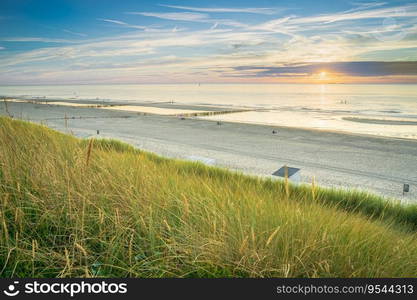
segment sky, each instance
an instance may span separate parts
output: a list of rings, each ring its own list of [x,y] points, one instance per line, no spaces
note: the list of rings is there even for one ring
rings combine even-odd
[[[236,0],[222,1],[194,1],[72,0],[0,0],[0,85],[23,84],[95,84],[154,83],[376,83],[417,83],[417,3],[413,1],[294,1]]]

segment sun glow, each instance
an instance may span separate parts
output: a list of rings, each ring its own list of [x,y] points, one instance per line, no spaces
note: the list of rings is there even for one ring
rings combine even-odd
[[[330,74],[327,70],[323,70],[313,74],[312,78],[314,83],[315,82],[321,84],[332,83],[337,82],[340,78],[341,77],[331,73]]]

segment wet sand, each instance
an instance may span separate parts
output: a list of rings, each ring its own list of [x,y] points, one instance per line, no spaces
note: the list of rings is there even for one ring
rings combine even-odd
[[[417,140],[417,123],[415,118],[390,118],[382,116],[376,117],[358,117],[358,115],[351,112],[343,112],[344,117],[337,112],[334,114],[330,112],[325,113],[316,111],[308,110],[303,111],[281,108],[282,109],[255,110],[230,114],[203,116],[201,117],[208,120],[217,121],[244,123],[248,123],[261,125],[286,127],[327,131],[333,131],[342,132],[348,134],[369,135],[393,138],[404,138]]]
[[[346,117],[345,117],[344,120],[355,122],[370,124],[392,125],[417,125],[417,121],[403,120],[382,119],[366,118]]]
[[[28,103],[40,105],[76,107],[85,108],[94,108],[112,110],[150,114],[163,115],[180,116],[185,115],[192,116],[216,114],[249,111],[248,109],[241,109],[225,106],[190,105],[177,104],[173,102],[146,102],[139,104],[115,102],[96,99],[97,100],[77,100],[63,101],[47,99],[29,99],[7,98],[3,98],[2,102],[13,103]]]
[[[177,109],[164,108],[156,107],[132,105],[125,105],[123,106],[111,106],[103,107],[100,109],[118,110],[122,111],[135,112],[147,113],[161,115],[178,115],[194,113],[204,113],[208,111],[199,110]]]
[[[350,189],[355,188],[410,202],[417,201],[417,141],[402,139],[378,137],[312,130],[225,122],[218,123],[213,121],[190,118],[181,119],[173,116],[147,115],[126,111],[108,110],[86,107],[45,105],[34,103],[8,102],[8,110],[14,117],[44,123],[52,128],[65,132],[69,132],[83,138],[90,137],[99,137],[115,138],[131,144],[139,148],[169,157],[175,158],[208,161],[214,165],[261,176],[269,176],[284,165],[301,169],[301,181],[309,183],[315,178],[319,185]],[[404,182],[410,184],[410,191],[404,198],[401,194]],[[0,114],[7,114],[4,104],[0,103]],[[202,107],[191,107],[195,110],[203,110]],[[95,134],[98,129],[100,134]]]

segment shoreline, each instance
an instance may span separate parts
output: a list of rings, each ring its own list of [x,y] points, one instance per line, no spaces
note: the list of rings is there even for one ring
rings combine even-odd
[[[371,118],[350,117],[349,117],[342,118],[348,121],[361,123],[372,124],[391,125],[417,125],[417,121],[403,120],[395,120],[388,118],[381,119]]]
[[[111,101],[104,101],[98,104],[98,100],[88,99],[83,100],[79,99],[68,100],[46,99],[38,99],[34,98],[30,99],[12,97],[6,98],[0,98],[9,102],[24,103],[53,106],[66,106],[70,108],[92,108],[106,110],[111,110],[129,113],[138,113],[170,117],[176,117],[193,118],[199,120],[224,123],[233,123],[245,125],[249,125],[264,126],[269,128],[284,129],[297,129],[314,132],[325,132],[355,136],[389,139],[395,139],[409,141],[417,141],[417,137],[406,137],[353,132],[346,131],[328,128],[315,128],[299,126],[288,126],[280,124],[274,124],[259,122],[247,122],[236,120],[210,119],[210,117],[226,114],[231,114],[245,112],[250,112],[265,111],[264,107],[256,109],[243,106],[239,107],[197,104],[187,104],[175,102],[135,102],[135,103]],[[370,124],[395,125],[406,126],[411,125],[415,126],[417,131],[417,121],[401,120],[394,120],[387,118],[380,119],[357,117],[344,117],[342,119],[352,122]],[[269,111],[277,109],[265,109]]]
[[[18,98],[3,98],[3,102],[29,103],[33,104],[55,106],[63,106],[81,108],[92,108],[108,110],[114,110],[135,113],[152,114],[166,116],[178,116],[193,117],[232,113],[252,111],[253,109],[236,108],[229,106],[204,105],[184,104],[172,102],[152,102],[134,103],[110,101],[97,102],[100,100],[71,100],[39,99],[34,98],[30,99]]]

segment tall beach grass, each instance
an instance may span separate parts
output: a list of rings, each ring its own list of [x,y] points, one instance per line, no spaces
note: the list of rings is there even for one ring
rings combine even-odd
[[[316,187],[287,185],[282,181],[262,179],[190,162],[166,159],[113,140],[83,140],[56,132],[43,126],[0,117],[0,277],[281,277],[417,277],[417,207],[400,205],[366,193],[331,190]]]

